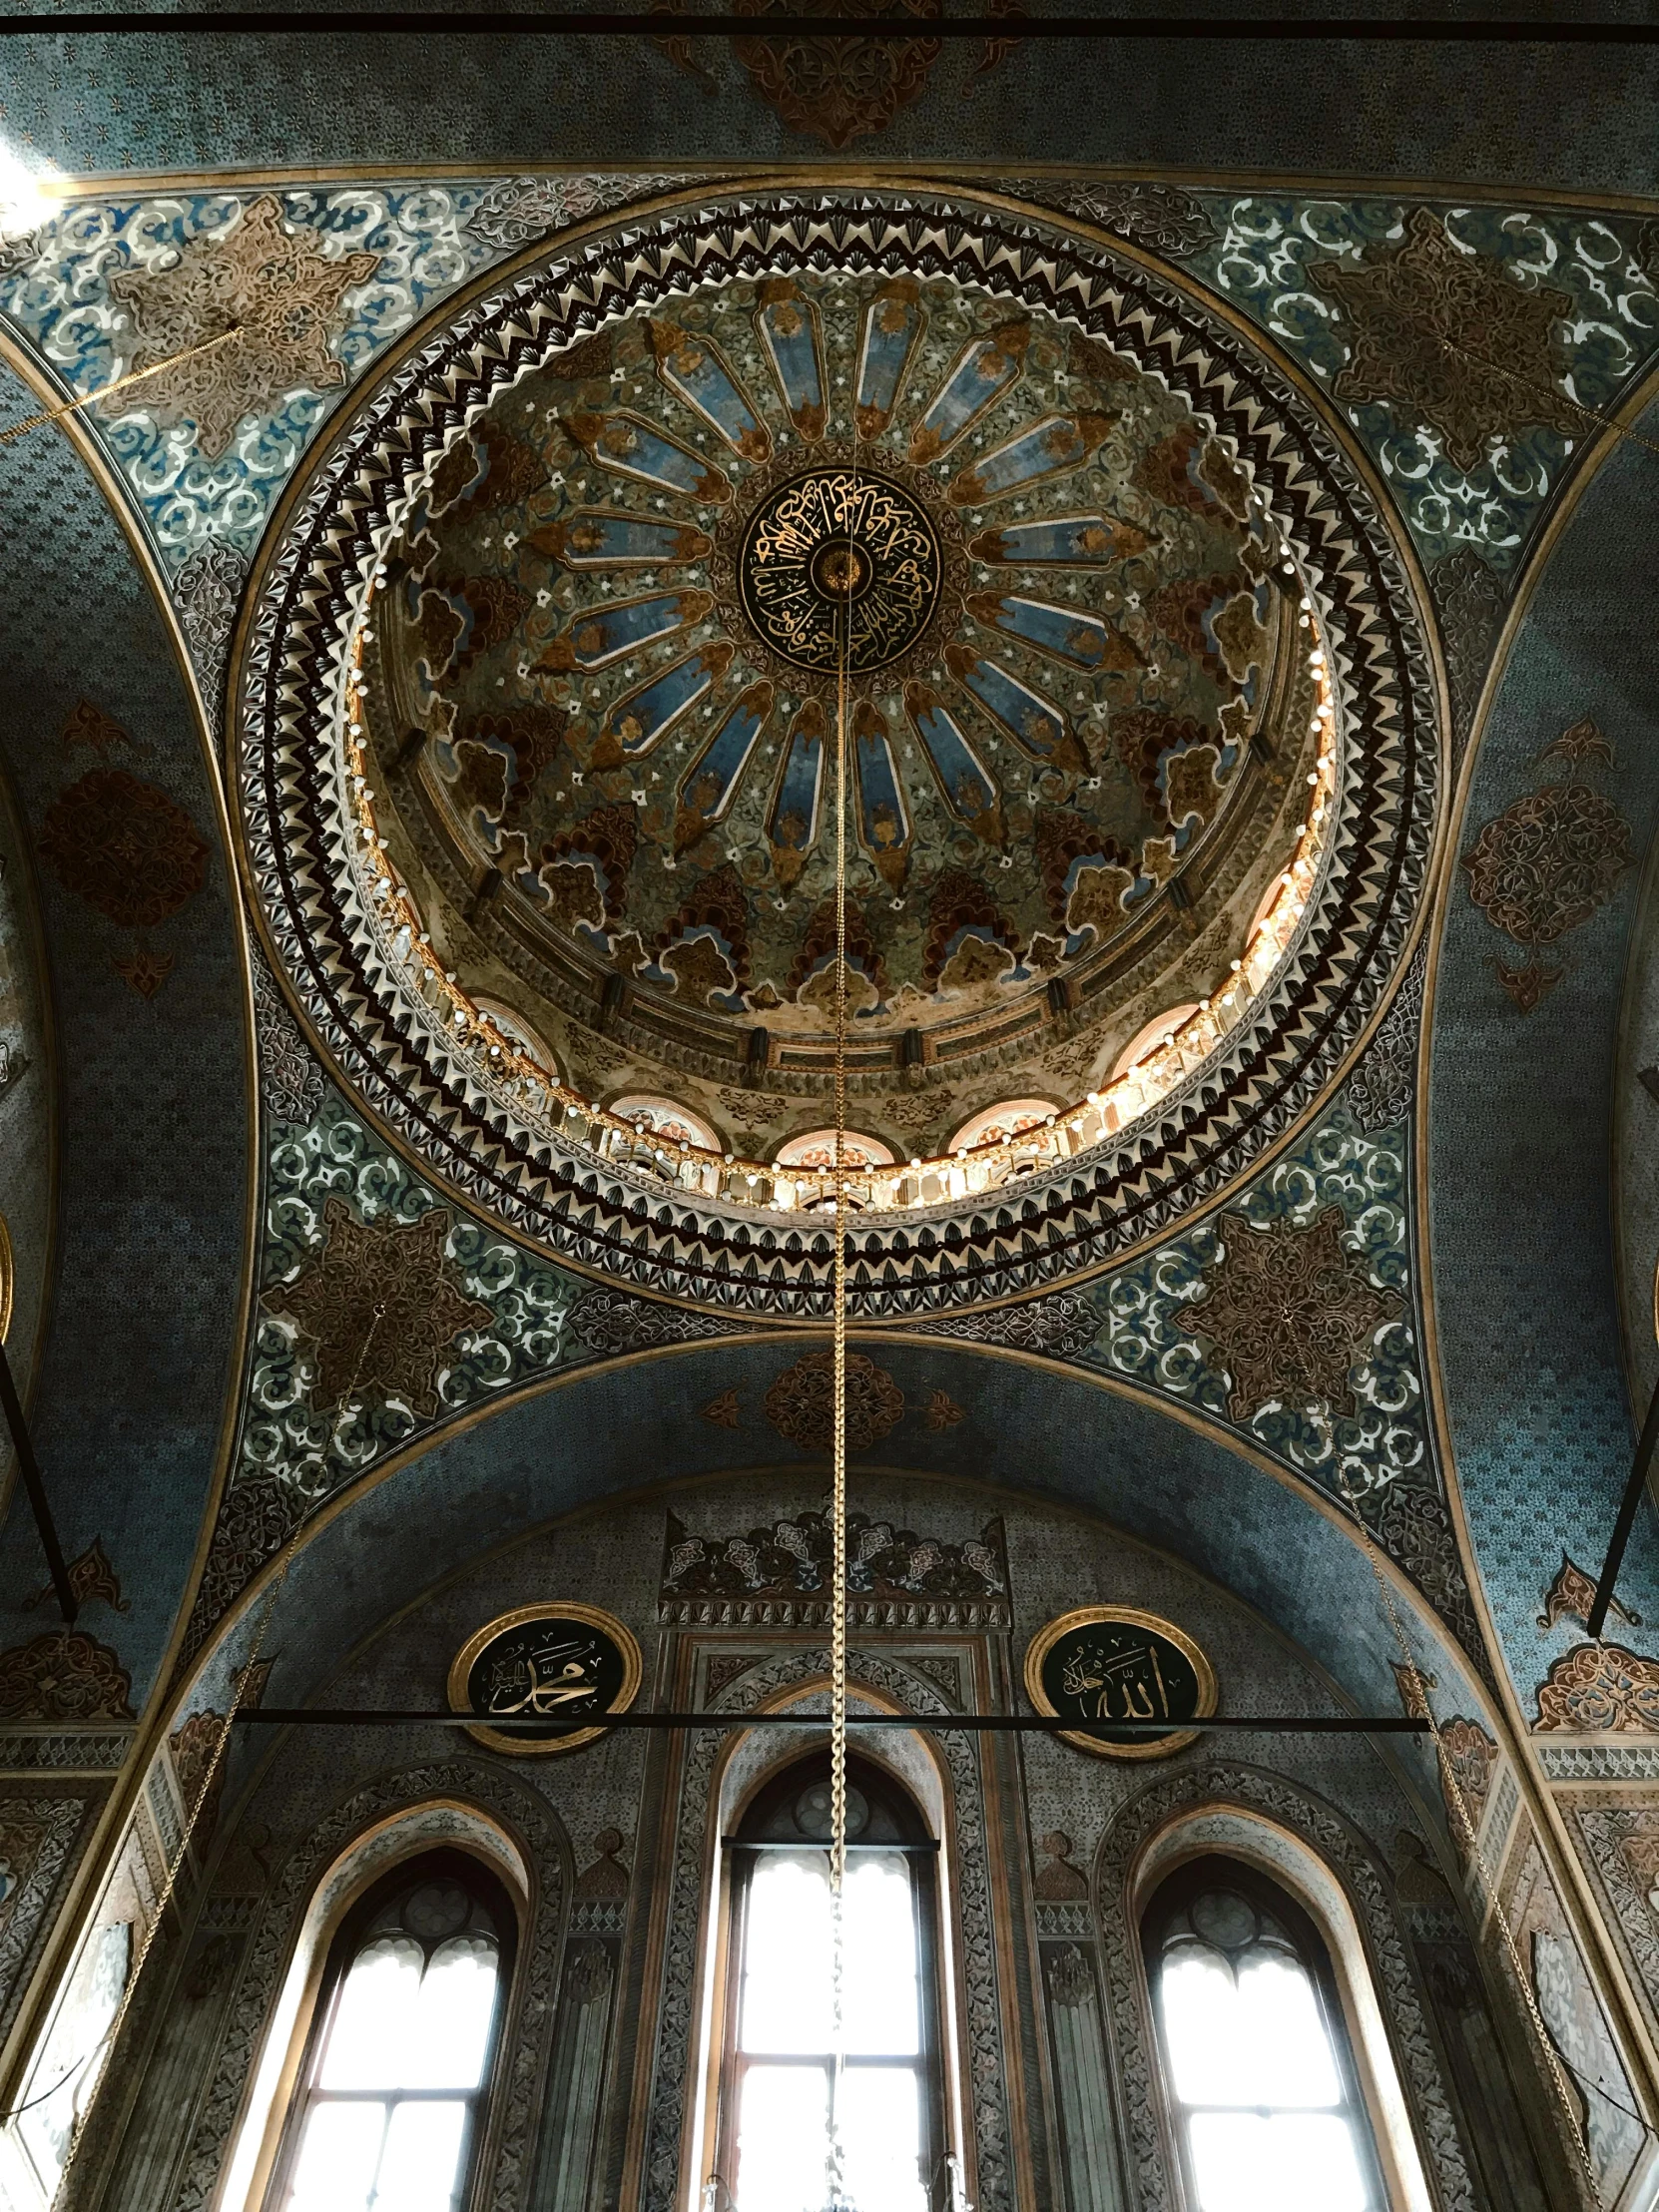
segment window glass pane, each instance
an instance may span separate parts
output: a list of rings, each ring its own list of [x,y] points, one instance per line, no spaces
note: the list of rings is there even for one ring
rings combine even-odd
[[[1300,1962],[1277,1950],[1256,1946],[1242,1955],[1235,1974],[1221,1954],[1205,1945],[1185,1943],[1165,1957],[1161,1992],[1167,2045],[1177,2094],[1187,2103],[1237,2106],[1338,2105],[1343,2093],[1333,2052],[1310,1978]]]
[[[410,2023],[400,2087],[474,2089],[479,2083],[488,2043],[497,1979],[497,1946],[489,1936],[475,1934],[456,1936],[438,1945],[428,1962]]]
[[[315,2104],[308,2114],[296,2168],[290,2212],[364,2212],[375,2178],[385,2120],[385,2107],[377,2101]]]
[[[738,2139],[738,2212],[822,2212],[826,2196],[829,2078],[827,2070],[814,2065],[771,2066],[763,2064],[750,2067],[743,2080]]]
[[[454,2193],[466,2119],[465,2103],[421,2099],[396,2105],[387,2132],[377,2194],[378,2212],[448,2212]]]
[[[849,1857],[843,1900],[843,2018],[846,2052],[909,2055],[918,2050],[917,1959],[910,1870],[905,1855],[867,1853]]]
[[[749,1888],[741,2019],[741,2048],[752,2053],[828,2052],[831,2039],[829,1858],[823,1851],[769,1852],[759,1855]]]
[[[1349,2123],[1332,2114],[1200,2113],[1190,2119],[1190,2139],[1199,2212],[1366,2212],[1368,2197]]]
[[[1342,2102],[1342,2090],[1329,2038],[1310,1977],[1299,1960],[1258,1947],[1239,1963],[1238,2004],[1243,2043],[1253,2058],[1254,2093],[1242,2101],[1270,2105],[1334,2106]]]
[[[403,2085],[407,2031],[415,2010],[423,1961],[421,1946],[406,1936],[378,1936],[361,1950],[345,1977],[317,2082],[325,2090],[392,2088]]]
[[[1185,2102],[1196,2104],[1241,2104],[1254,2101],[1247,2093],[1251,2062],[1240,2033],[1238,1994],[1232,1970],[1219,1952],[1190,1942],[1165,1957],[1160,1980],[1160,1996],[1167,2051],[1176,2094]]]
[[[848,2191],[859,2212],[926,2212],[926,2195],[920,2170],[921,2122],[916,2074],[910,2068],[851,2066],[842,2071],[839,2110],[843,2158]]]

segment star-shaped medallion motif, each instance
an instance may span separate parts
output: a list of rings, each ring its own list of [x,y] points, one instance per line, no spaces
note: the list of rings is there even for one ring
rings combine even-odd
[[[1224,1215],[1225,1257],[1209,1281],[1208,1294],[1181,1314],[1177,1326],[1188,1335],[1209,1339],[1231,1382],[1229,1412],[1241,1425],[1270,1398],[1299,1404],[1312,1399],[1359,1413],[1351,1371],[1365,1357],[1379,1328],[1401,1310],[1396,1294],[1377,1289],[1340,1242],[1346,1224],[1339,1208],[1329,1208],[1305,1231],[1281,1221],[1265,1232],[1253,1230],[1241,1214]]]
[[[451,1279],[444,1253],[451,1220],[442,1207],[433,1207],[411,1225],[359,1224],[342,1199],[330,1198],[325,1209],[325,1242],[311,1266],[291,1284],[278,1285],[265,1295],[268,1308],[289,1316],[316,1348],[318,1379],[313,1402],[322,1407],[335,1407],[355,1389],[370,1390],[429,1416],[437,1412],[437,1383],[446,1353],[462,1330],[480,1328],[492,1318],[490,1307],[465,1297]]]
[[[187,419],[195,423],[199,450],[210,460],[224,453],[241,421],[269,411],[296,388],[328,389],[344,384],[348,370],[331,349],[346,292],[368,281],[379,268],[379,254],[363,252],[328,257],[313,242],[316,234],[286,228],[277,198],[267,194],[248,207],[240,222],[222,236],[193,238],[169,268],[125,270],[111,277],[110,292],[127,307],[139,337],[127,370],[146,370],[235,330],[225,342],[154,374],[110,404],[118,415],[141,409],[163,428]]]
[[[1426,423],[1441,435],[1448,456],[1460,469],[1474,466],[1493,437],[1509,437],[1522,426],[1541,425],[1573,438],[1582,434],[1585,417],[1558,388],[1552,338],[1556,324],[1574,312],[1570,296],[1549,286],[1523,287],[1509,280],[1491,261],[1456,247],[1438,217],[1420,207],[1409,218],[1405,245],[1384,260],[1317,263],[1310,271],[1316,282],[1339,300],[1350,322],[1350,356],[1332,384],[1337,398],[1351,402],[1385,401],[1409,424]]]

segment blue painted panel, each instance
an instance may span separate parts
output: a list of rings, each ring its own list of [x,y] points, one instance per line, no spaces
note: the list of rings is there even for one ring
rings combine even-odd
[[[1042,760],[1082,757],[1063,715],[1051,702],[995,663],[971,654],[967,649],[952,647],[946,657],[952,673],[1032,758]]]
[[[709,746],[682,782],[677,843],[685,845],[728,811],[773,706],[774,692],[772,684],[761,682],[751,686],[739,698]]]
[[[931,689],[914,683],[906,687],[905,702],[908,719],[922,745],[949,806],[962,822],[984,833],[987,820],[994,822],[995,841],[1000,842],[1001,826],[997,790],[963,732]]]
[[[696,624],[710,612],[714,601],[702,592],[681,592],[621,602],[583,612],[572,629],[556,640],[541,664],[551,668],[576,666],[585,670],[597,669],[649,643]]]
[[[1099,444],[1115,418],[1098,415],[1050,415],[961,471],[952,483],[947,497],[956,505],[976,505],[1078,467]]]
[[[872,706],[861,704],[854,718],[853,733],[859,797],[859,834],[889,882],[901,875],[910,835],[910,823],[885,721]]]
[[[625,476],[704,503],[721,504],[731,499],[731,482],[717,466],[637,414],[624,410],[602,416],[578,415],[569,418],[566,425],[595,462]]]
[[[809,701],[796,718],[768,822],[768,836],[773,847],[775,870],[786,884],[795,880],[816,839],[825,775],[827,723],[819,703]]]
[[[991,625],[1053,657],[1088,671],[1099,671],[1112,662],[1114,636],[1101,618],[1092,614],[1022,597],[999,597],[987,593],[968,600],[969,611],[976,621]]]
[[[827,421],[826,388],[822,362],[822,334],[817,306],[801,298],[795,284],[776,280],[762,287],[763,302],[756,318],[784,402],[799,433],[810,440],[823,436]]]
[[[1126,536],[1138,539],[1140,533],[1127,533],[1122,526],[1096,513],[1008,525],[983,532],[970,542],[969,555],[978,562],[1029,565],[1102,565],[1121,554]]]
[[[732,658],[731,646],[716,644],[673,664],[667,671],[617,701],[599,738],[602,745],[607,738],[619,745],[622,756],[633,760],[647,755],[674,724],[707,695]]]
[[[855,418],[859,436],[872,439],[884,430],[895,406],[906,365],[925,324],[914,281],[900,278],[882,289],[865,312],[860,349]]]
[[[703,532],[676,524],[605,510],[583,509],[568,521],[550,524],[532,534],[530,544],[574,569],[678,564],[702,560],[712,549],[712,542]]]
[[[671,324],[654,323],[651,327],[659,374],[665,384],[708,422],[740,456],[756,464],[768,460],[772,450],[770,434],[754,410],[717,345],[699,333],[686,332]]]
[[[909,459],[918,464],[930,461],[947,451],[996,400],[1014,384],[1020,374],[1029,337],[1029,325],[1014,322],[964,347],[912,433],[909,442]]]

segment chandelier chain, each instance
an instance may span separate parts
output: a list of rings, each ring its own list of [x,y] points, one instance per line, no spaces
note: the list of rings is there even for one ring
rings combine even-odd
[[[833,1057],[832,1467],[832,1563],[830,1665],[830,1787],[831,2016],[834,2072],[828,2164],[829,2204],[833,2212],[845,2203],[843,2153],[840,2121],[844,2039],[844,1888],[846,1855],[847,1615],[846,1580],[846,1033],[847,1029],[846,904],[847,692],[851,652],[852,603],[850,580],[855,560],[852,531],[857,469],[854,459],[850,481],[842,486],[842,520],[847,540],[847,592],[840,622],[835,728],[834,803],[835,971]]]
[[[239,323],[168,358],[131,371],[107,384],[67,401],[36,412],[0,429],[0,444],[10,442],[30,431],[76,413],[150,377],[208,354],[243,333]]]

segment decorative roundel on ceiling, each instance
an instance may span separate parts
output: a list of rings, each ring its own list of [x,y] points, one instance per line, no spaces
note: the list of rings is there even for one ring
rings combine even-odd
[[[834,985],[834,777],[845,729],[855,1245],[848,1292],[860,1320],[922,1318],[1101,1267],[1219,1193],[1311,1108],[1382,999],[1427,872],[1438,779],[1433,686],[1407,576],[1361,472],[1281,366],[1128,252],[996,206],[818,191],[659,207],[554,255],[482,297],[382,373],[296,488],[259,583],[237,682],[243,831],[274,946],[316,1036],[370,1112],[464,1199],[584,1270],[756,1318],[823,1319],[830,1296],[826,1163]]]

